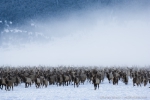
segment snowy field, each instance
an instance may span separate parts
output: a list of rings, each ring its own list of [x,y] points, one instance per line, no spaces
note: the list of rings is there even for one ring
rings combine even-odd
[[[136,87],[138,86],[133,87],[132,82],[132,81],[130,78],[128,85],[126,85],[122,82],[120,80],[118,85],[112,85],[112,83],[109,84],[107,79],[105,78],[104,82],[100,84],[100,88],[96,90],[94,90],[94,86],[86,81],[84,85],[80,84],[78,88],[74,87],[73,85],[65,86],[58,86],[57,88],[57,85],[49,85],[46,89],[45,87],[37,89],[36,89],[34,85],[30,86],[32,87],[27,88],[23,87],[26,85],[22,84],[18,87],[14,87],[14,89],[13,91],[9,91],[1,90],[0,93],[0,100],[150,100],[150,87],[149,89],[150,84],[144,87],[143,85],[140,87]]]
[[[82,65],[87,66],[128,66],[137,65],[137,67],[150,65],[150,0],[0,0],[0,66],[39,66],[37,65],[45,66],[70,65],[78,66]],[[46,89],[45,87],[36,89],[35,84],[28,88],[25,88],[25,83],[15,87],[13,91],[0,90],[0,100],[150,100],[150,86],[149,82],[144,88],[143,83],[141,87],[133,86],[131,78],[127,86],[120,80],[118,85],[109,84],[108,80],[105,78],[104,82],[100,83],[100,89],[94,90],[94,85],[86,81],[84,85],[80,84],[78,88],[74,88],[74,85],[65,86],[49,85]]]

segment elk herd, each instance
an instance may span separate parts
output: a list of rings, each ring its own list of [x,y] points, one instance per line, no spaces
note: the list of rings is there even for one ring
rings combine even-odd
[[[120,81],[124,83],[126,85],[128,85],[129,78],[133,80],[133,86],[138,86],[150,84],[150,67],[138,67],[134,66],[130,67],[95,67],[97,66],[92,67],[92,66],[85,67],[64,66],[52,67],[38,66],[34,66],[30,67],[30,66],[19,67],[1,66],[0,69],[0,86],[1,90],[5,89],[6,91],[13,90],[13,88],[18,86],[22,84],[22,83],[25,84],[25,88],[29,88],[30,87],[34,84],[35,87],[37,88],[46,87],[50,85],[63,86],[73,85],[75,89],[75,87],[79,87],[80,84],[84,84],[86,82],[85,81],[89,83],[94,85],[94,88],[95,90],[100,87],[99,86],[104,80],[104,79],[108,80],[109,84],[118,85],[118,81]]]

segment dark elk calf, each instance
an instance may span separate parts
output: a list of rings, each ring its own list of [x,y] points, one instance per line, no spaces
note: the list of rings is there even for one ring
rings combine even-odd
[[[59,85],[60,87],[63,83],[63,79],[62,75],[57,75],[57,87]]]
[[[5,91],[6,89],[6,79],[5,78],[1,78],[0,81],[0,87],[2,90],[5,85]]]
[[[117,73],[118,72],[114,73],[113,81],[113,85],[117,84],[118,86],[119,74]]]
[[[95,91],[97,88],[97,86],[99,90],[100,79],[96,77],[93,77],[93,81]]]
[[[66,85],[68,86],[68,81],[70,84],[69,77],[70,76],[65,75],[63,77],[63,86]]]
[[[79,83],[80,81],[78,76],[75,76],[74,81],[74,89],[76,84],[77,87],[79,87]]]
[[[24,80],[25,84],[25,88],[28,88],[30,86],[31,87],[32,82],[31,78],[25,77],[25,82]]]
[[[128,82],[128,75],[124,74],[123,77],[123,81],[127,86]]]
[[[83,83],[83,85],[87,77],[86,74],[82,74],[81,73],[80,78],[81,83]]]
[[[45,79],[43,81],[43,87],[45,85],[46,88],[48,85],[48,81],[49,80]]]
[[[36,78],[35,80],[35,84],[36,88],[39,88],[41,83],[40,78]]]
[[[10,80],[6,79],[6,92],[7,90],[10,91],[11,89],[11,87],[13,91],[13,80]]]
[[[113,75],[111,71],[110,73],[107,73],[107,77],[110,84],[110,81],[114,80],[113,79]]]

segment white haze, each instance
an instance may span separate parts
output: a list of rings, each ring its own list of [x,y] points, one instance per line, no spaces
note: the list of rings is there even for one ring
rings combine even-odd
[[[54,66],[61,65],[101,65],[105,66],[118,65],[126,65],[130,66],[133,65],[137,65],[141,66],[150,65],[150,15],[149,10],[145,9],[140,10],[140,11],[132,9],[134,11],[130,11],[130,9],[114,10],[107,8],[105,11],[104,9],[100,10],[82,11],[78,13],[73,13],[69,15],[65,18],[66,17],[52,20],[50,19],[44,19],[47,21],[43,22],[33,21],[35,25],[39,26],[38,30],[39,32],[50,36],[50,41],[45,43],[34,43],[26,44],[21,47],[20,46],[16,47],[11,46],[8,48],[0,48],[0,65],[10,65],[14,66],[21,65],[50,65]]]

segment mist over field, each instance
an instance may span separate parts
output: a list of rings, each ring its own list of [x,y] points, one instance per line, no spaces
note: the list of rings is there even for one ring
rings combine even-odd
[[[60,65],[90,65],[94,66],[95,65],[112,66],[116,65],[125,66],[133,66],[131,65],[145,66],[150,65],[150,0],[36,0],[32,1],[28,0],[27,1],[21,0],[17,1],[13,0],[8,1],[2,0],[0,2],[0,65],[10,65],[14,66],[21,65]]]

